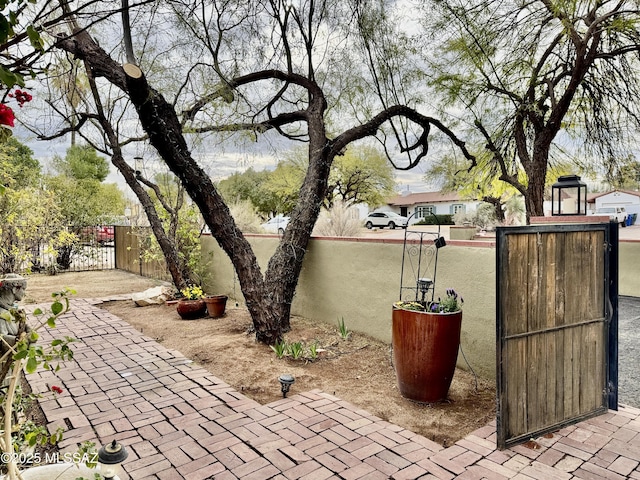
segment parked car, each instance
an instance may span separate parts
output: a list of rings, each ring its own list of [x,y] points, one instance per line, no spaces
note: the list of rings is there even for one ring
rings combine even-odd
[[[626,224],[627,215],[624,207],[603,207],[596,210],[595,214],[598,215],[609,216],[610,220],[615,222],[619,224],[624,227]]]
[[[387,227],[394,230],[396,227],[407,228],[408,218],[400,215],[394,212],[374,212],[369,214],[365,220],[365,227],[369,229],[376,227],[382,228]]]
[[[84,227],[81,232],[81,239],[83,243],[89,244],[96,243],[102,245],[113,242],[114,240],[114,226],[106,226],[96,226]]]
[[[268,233],[274,233],[283,234],[290,220],[290,217],[278,215],[267,222],[262,224],[261,227]]]

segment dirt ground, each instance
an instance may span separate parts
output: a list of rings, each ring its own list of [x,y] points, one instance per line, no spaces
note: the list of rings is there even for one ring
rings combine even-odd
[[[314,389],[320,389],[352,403],[386,420],[447,446],[495,418],[495,384],[476,378],[468,372],[457,369],[451,388],[448,401],[438,404],[419,404],[403,398],[397,390],[389,345],[356,332],[343,339],[336,324],[319,324],[300,317],[291,318],[292,331],[285,336],[288,343],[302,342],[307,353],[300,359],[278,358],[270,347],[256,342],[253,335],[248,332],[251,322],[248,312],[230,300],[224,317],[217,319],[181,320],[173,305],[137,307],[130,301],[107,302],[101,306],[126,321],[143,333],[169,348],[177,350],[252,399],[265,404],[281,398],[278,376],[288,372],[296,378],[289,395]],[[102,298],[113,294],[138,292],[161,283],[119,271],[63,273],[56,276],[34,275],[29,277],[25,303],[39,303],[49,301],[52,292],[66,286],[77,290],[77,298]],[[316,344],[318,353],[316,358],[311,358],[309,346]]]

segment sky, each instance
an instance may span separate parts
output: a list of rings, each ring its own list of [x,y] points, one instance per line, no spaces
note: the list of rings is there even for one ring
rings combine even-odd
[[[226,178],[236,172],[242,172],[251,167],[255,170],[274,169],[279,159],[271,147],[257,144],[239,147],[230,144],[201,147],[193,152],[194,157],[215,182]],[[46,141],[37,140],[24,129],[16,125],[14,135],[33,150],[35,158],[39,160],[44,171],[48,170],[51,160],[57,155],[63,158],[70,143],[69,138]],[[396,171],[397,192],[402,193],[407,191],[414,193],[438,190],[436,186],[424,182],[425,171],[432,158],[428,156],[420,165],[409,171]],[[150,177],[154,172],[166,170],[151,150],[144,152],[128,152],[131,159],[131,164],[134,165],[133,157],[143,156],[142,164],[138,163],[136,167],[142,171],[144,175]],[[123,177],[108,159],[110,167],[110,173],[105,181],[109,183],[116,183],[125,193],[128,198],[135,199],[134,195],[124,181]]]

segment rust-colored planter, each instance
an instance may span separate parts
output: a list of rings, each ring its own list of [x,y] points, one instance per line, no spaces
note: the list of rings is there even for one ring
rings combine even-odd
[[[207,312],[207,308],[205,303],[203,299],[193,300],[189,300],[183,299],[178,301],[176,305],[176,309],[181,318],[189,320],[190,319],[194,319],[201,318],[205,316]]]
[[[392,334],[393,360],[400,392],[406,398],[419,402],[432,403],[445,400],[455,372],[461,329],[462,311],[451,313],[435,313],[412,311],[394,307],[392,317]]]
[[[207,311],[209,316],[213,318],[217,318],[223,316],[225,312],[226,307],[226,303],[228,298],[226,295],[219,295],[206,297],[204,299],[206,306]]]

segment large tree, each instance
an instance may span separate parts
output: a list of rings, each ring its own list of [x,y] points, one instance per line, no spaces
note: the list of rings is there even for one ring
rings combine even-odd
[[[395,181],[392,167],[385,155],[374,147],[364,146],[351,146],[343,153],[335,157],[328,180],[326,195],[323,204],[327,209],[331,209],[338,202],[346,206],[365,203],[373,207],[380,205],[388,198],[395,195]],[[281,162],[271,176],[268,182],[268,187],[277,193],[280,198],[287,199],[292,206],[297,203],[299,188],[302,183],[308,167],[307,161],[308,153],[305,149],[295,149],[290,152],[285,161]]]
[[[259,340],[269,343],[279,340],[289,328],[290,309],[310,236],[326,194],[333,162],[351,143],[383,132],[398,140],[398,147],[408,155],[407,168],[414,166],[426,155],[430,129],[434,126],[470,158],[462,142],[443,123],[407,105],[386,100],[375,105],[375,112],[359,121],[350,109],[358,89],[349,90],[350,102],[343,103],[342,95],[350,86],[344,71],[348,61],[351,76],[367,74],[367,63],[352,53],[361,38],[350,21],[355,9],[376,6],[330,0],[290,4],[284,1],[218,2],[195,1],[172,2],[155,14],[170,15],[175,29],[184,28],[187,32],[172,37],[183,43],[188,39],[188,48],[176,56],[178,46],[168,54],[174,69],[157,73],[152,67],[143,70],[129,47],[125,65],[96,43],[87,24],[65,31],[68,21],[59,26],[55,46],[83,61],[91,76],[118,88],[132,104],[149,142],[180,181],[199,208],[214,237],[233,263]],[[263,274],[250,245],[236,225],[225,202],[212,181],[193,156],[185,133],[212,132],[248,131],[253,135],[276,133],[287,139],[306,141],[308,148],[308,166],[289,225]],[[182,78],[181,85],[169,101],[151,82],[168,89],[167,75]],[[367,102],[373,102],[376,92],[359,91]],[[125,44],[132,45],[125,33]]]
[[[39,262],[39,249],[45,238],[49,245],[56,244],[56,233],[60,228],[61,212],[53,192],[43,188],[39,162],[31,156],[34,152],[11,136],[6,141],[0,142],[0,185],[4,186],[0,190],[0,273],[8,273],[17,271]]]
[[[264,217],[268,217],[270,214],[285,213],[281,200],[275,196],[273,192],[267,188],[267,183],[270,176],[271,172],[267,170],[257,171],[253,168],[249,168],[243,172],[236,172],[219,182],[218,188],[228,205],[229,204],[245,201],[249,201],[256,211]]]
[[[109,165],[105,158],[98,155],[96,150],[88,145],[73,145],[67,149],[65,157],[54,156],[53,160],[53,164],[58,173],[67,177],[77,180],[94,180],[99,182],[103,182],[109,174]]]
[[[64,157],[54,157],[53,163],[58,174],[46,176],[46,183],[49,189],[55,193],[64,219],[67,225],[81,226],[112,222],[114,218],[123,214],[125,205],[124,193],[114,183],[103,183],[108,173],[108,164],[105,158],[98,156],[96,151],[88,146],[71,146]]]
[[[524,196],[528,217],[543,215],[544,190],[549,165],[571,153],[610,162],[627,156],[624,152],[633,147],[633,133],[640,125],[640,84],[638,54],[640,47],[640,12],[634,1],[603,2],[536,0],[527,3],[508,1],[435,0],[425,12],[428,35],[424,37],[430,48],[440,48],[440,54],[430,56],[427,61],[433,75],[432,83],[443,95],[443,107],[463,120],[469,128],[469,137],[483,143],[499,173],[500,179],[510,184]]]

